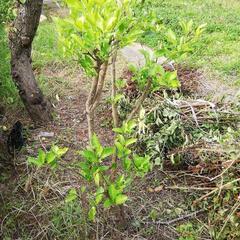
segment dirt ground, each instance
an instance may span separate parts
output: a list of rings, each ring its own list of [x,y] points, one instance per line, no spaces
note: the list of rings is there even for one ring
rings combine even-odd
[[[6,113],[3,124],[9,128],[16,120],[20,120],[26,129],[27,137],[27,144],[14,161],[16,173],[5,176],[5,180],[1,184],[1,204],[3,211],[0,217],[1,233],[4,240],[9,226],[8,220],[17,222],[22,221],[25,230],[35,239],[50,239],[48,230],[40,231],[38,226],[42,229],[49,228],[50,220],[47,216],[57,201],[61,201],[71,187],[81,188],[82,181],[76,171],[66,167],[80,160],[77,152],[87,146],[88,142],[87,124],[85,113],[85,104],[87,97],[88,80],[83,75],[80,69],[68,70],[63,66],[52,65],[44,68],[42,72],[50,81],[59,78],[65,79],[65,89],[60,84],[55,90],[59,94],[53,102],[54,110],[54,121],[45,127],[39,128],[34,128],[26,113],[22,111]],[[175,225],[193,218],[197,221],[204,218],[204,213],[191,209],[191,202],[197,195],[190,191],[182,191],[173,187],[191,181],[191,174],[186,178],[186,172],[165,169],[161,171],[157,168],[143,180],[139,180],[129,193],[130,200],[126,207],[127,224],[120,228],[117,219],[107,213],[103,213],[103,219],[93,229],[88,239],[177,239],[178,234],[175,229]],[[69,147],[69,151],[61,162],[61,169],[66,169],[53,174],[46,172],[33,172],[26,163],[26,157],[36,155],[38,148],[47,149],[54,143],[60,146]],[[104,145],[112,144],[113,136],[111,129],[111,116],[110,105],[104,100],[98,110],[98,117],[95,122],[96,131]],[[200,74],[191,70],[181,69],[180,78],[186,91],[195,86]],[[12,239],[22,239],[21,223],[17,225]],[[54,138],[41,137],[42,132],[54,133]],[[120,60],[118,65],[121,66],[118,75],[122,75],[124,61]],[[108,86],[106,85],[103,98],[108,96]],[[45,209],[38,208],[41,204]],[[56,96],[54,91],[51,96]],[[153,219],[150,215],[156,215]],[[186,84],[186,80],[190,85]]]
[[[81,160],[77,152],[88,145],[87,123],[85,113],[85,103],[87,98],[89,83],[79,68],[71,70],[62,65],[48,65],[40,73],[46,76],[55,89],[51,94],[54,112],[54,121],[46,126],[41,128],[34,127],[26,112],[21,109],[17,111],[8,111],[3,120],[3,125],[10,129],[13,123],[19,120],[23,123],[27,137],[26,147],[14,159],[15,171],[7,166],[8,172],[2,176],[0,188],[0,204],[1,208],[0,215],[0,239],[11,239],[33,239],[57,239],[51,231],[52,226],[51,219],[53,212],[58,209],[68,190],[73,187],[80,189],[83,183],[77,171],[68,167]],[[126,219],[125,224],[121,226],[116,218],[108,212],[104,212],[95,224],[87,224],[89,233],[87,238],[62,237],[61,239],[101,239],[118,240],[137,239],[160,240],[178,239],[179,234],[176,230],[176,226],[185,222],[202,223],[206,220],[206,212],[192,206],[192,202],[200,195],[194,190],[207,181],[204,177],[197,181],[193,173],[188,170],[177,170],[167,167],[162,170],[155,168],[144,180],[139,179],[129,192],[130,200],[125,207]],[[218,82],[213,83],[212,87],[206,81],[203,72],[179,66],[179,75],[182,85],[182,92],[199,97],[205,97],[215,92],[218,96],[221,91],[228,94],[226,86],[221,84],[220,91]],[[53,174],[47,170],[33,171],[26,163],[27,157],[36,155],[38,148],[47,149],[53,144],[70,148],[67,154],[60,163],[60,169]],[[113,136],[111,129],[111,116],[110,105],[105,101],[109,93],[106,84],[102,103],[98,110],[98,117],[95,123],[97,134],[104,145],[112,144]],[[118,74],[120,77],[127,62],[122,59],[118,62],[119,70]],[[83,231],[81,223],[77,222],[73,227],[80,235]],[[53,137],[41,137],[42,132],[54,133]],[[208,234],[204,229],[202,235],[204,239],[210,239]],[[55,80],[59,78],[64,79],[64,86]],[[188,189],[183,187],[188,185],[193,187]],[[24,238],[26,233],[29,238]],[[126,51],[126,55],[131,54]],[[68,228],[63,230],[68,232]],[[235,95],[235,92],[230,94]]]

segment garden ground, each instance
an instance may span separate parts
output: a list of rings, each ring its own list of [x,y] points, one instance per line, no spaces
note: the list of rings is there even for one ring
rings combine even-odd
[[[102,212],[95,224],[86,222],[80,203],[66,205],[64,199],[69,189],[73,187],[80,189],[83,183],[78,174],[78,170],[68,167],[79,161],[79,156],[77,152],[87,145],[87,126],[84,112],[88,84],[81,71],[75,63],[68,59],[62,59],[56,44],[56,34],[53,30],[53,22],[43,22],[40,27],[37,38],[34,44],[34,68],[40,84],[44,91],[53,101],[55,112],[54,123],[46,128],[34,129],[27,115],[22,110],[16,111],[9,110],[5,115],[4,125],[8,128],[19,118],[27,129],[28,140],[26,148],[19,154],[15,162],[17,174],[1,176],[0,189],[2,193],[0,202],[3,207],[0,216],[0,233],[3,239],[152,239],[211,239],[208,232],[213,231],[210,219],[212,203],[204,202],[205,206],[191,204],[208,192],[217,189],[217,183],[211,180],[215,170],[222,167],[216,164],[212,164],[216,169],[208,169],[207,165],[200,166],[201,169],[180,169],[168,165],[162,170],[156,167],[144,180],[140,180],[130,191],[130,200],[125,209],[127,225],[121,225],[110,212]],[[202,1],[198,0],[166,1],[162,0],[155,3],[156,7],[164,21],[169,21],[169,25],[176,29],[179,18],[192,18],[198,23],[208,23],[207,32],[200,44],[200,50],[182,65],[180,71],[180,76],[185,89],[190,90],[190,94],[206,96],[204,92],[193,91],[194,86],[198,85],[200,81],[210,81],[214,83],[209,93],[216,91],[216,84],[230,80],[233,84],[239,80],[239,43],[240,5],[238,1],[234,0],[230,3],[225,1]],[[69,147],[69,151],[60,164],[60,168],[53,174],[47,169],[36,171],[31,169],[26,163],[27,156],[35,154],[38,148],[48,148],[52,143]],[[104,145],[110,144],[112,140],[111,123],[108,117],[111,113],[109,109],[110,104],[102,104],[99,110],[100,116],[96,124],[98,133]],[[156,47],[157,39],[162,36],[149,36],[143,37],[142,42],[152,47]],[[120,77],[124,68],[124,60],[120,59],[118,65]],[[41,136],[42,132],[54,132],[54,138],[48,138]],[[17,100],[9,94],[5,96],[6,101],[10,103]],[[5,78],[9,73],[9,65],[2,64],[5,68]],[[105,87],[105,101],[108,91],[108,86]],[[206,174],[201,175],[198,171],[204,171],[206,167]],[[10,80],[6,80],[7,84],[11,84]],[[10,57],[5,53],[6,59]],[[6,45],[2,51],[6,51]]]

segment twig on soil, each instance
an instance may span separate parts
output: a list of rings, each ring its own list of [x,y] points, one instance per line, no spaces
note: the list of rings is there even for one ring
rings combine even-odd
[[[240,202],[236,202],[235,204],[231,209],[231,213],[230,213],[225,221],[224,225],[223,226],[217,236],[217,238],[218,240],[221,235],[226,226],[233,214],[237,211],[240,206]]]
[[[234,183],[240,181],[240,178],[236,179],[234,179],[234,180],[225,184],[220,187],[218,187],[209,192],[201,197],[193,203],[195,205],[204,199],[208,197],[213,194],[219,190],[226,189]]]
[[[235,160],[232,160],[228,167],[223,171],[222,170],[221,174],[218,175],[210,179],[212,181],[218,178],[223,176],[233,165],[239,161],[240,155],[240,153],[236,158]]]
[[[149,77],[145,88],[142,95],[141,96],[136,102],[135,106],[134,107],[131,112],[127,118],[127,121],[131,121],[129,120],[133,119],[134,115],[139,112],[139,110],[144,101],[149,93],[151,87],[152,81],[153,80]]]
[[[169,225],[174,224],[180,221],[182,221],[186,219],[193,218],[202,213],[206,211],[205,209],[201,209],[201,210],[196,211],[188,214],[186,215],[181,216],[177,218],[167,221],[163,221],[161,220],[154,222],[155,224],[164,225]],[[154,223],[152,222],[146,222],[149,223]]]
[[[190,190],[203,191],[210,190],[214,190],[217,188],[213,187],[199,187],[183,186],[169,186],[165,187],[165,189],[178,190]]]

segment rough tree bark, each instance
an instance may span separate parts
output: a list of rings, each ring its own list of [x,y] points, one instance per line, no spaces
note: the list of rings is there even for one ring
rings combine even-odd
[[[18,13],[16,18],[11,28],[9,35],[9,43],[11,51],[11,67],[12,77],[19,91],[20,96],[31,118],[35,123],[40,124],[46,123],[46,122],[51,120],[51,105],[44,97],[36,81],[32,67],[31,60],[32,43],[38,27],[43,4],[43,0],[28,0],[23,4],[19,3],[18,8]]]

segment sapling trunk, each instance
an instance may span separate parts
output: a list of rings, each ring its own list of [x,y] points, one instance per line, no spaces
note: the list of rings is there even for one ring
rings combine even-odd
[[[116,68],[117,52],[113,54],[112,61],[112,93],[111,91],[112,99],[112,110],[113,124],[114,128],[115,128],[119,127],[120,121],[120,119],[117,108],[117,104],[115,100],[117,92],[116,81]],[[119,219],[121,228],[125,229],[126,223],[124,207],[122,204],[120,207],[116,206],[116,210],[118,214],[117,214]],[[118,164],[117,163],[117,153],[115,152],[112,156],[112,165]],[[111,179],[114,180],[117,167],[115,166],[111,173]]]
[[[94,96],[95,96],[98,83],[100,72],[100,67],[102,66],[98,66],[96,69],[97,74],[93,79],[92,81],[92,85],[89,93],[88,98],[86,102],[86,110],[88,126],[88,130],[89,140],[91,139],[93,133],[94,125],[94,115],[91,109],[91,107],[93,103]]]
[[[116,82],[116,66],[117,52],[113,54],[112,61],[112,90],[111,94],[112,100],[112,110],[113,124],[114,128],[117,128],[119,125],[119,115],[117,109],[117,103],[115,101],[117,91]],[[117,156],[116,151],[112,156],[112,165],[116,164],[117,160]],[[115,174],[115,171],[117,170],[112,170],[111,174],[111,178],[113,179]]]
[[[96,70],[97,75],[93,78],[92,83],[91,89],[89,93],[88,98],[86,102],[86,110],[88,126],[88,130],[89,140],[91,139],[94,132],[94,113],[96,108],[99,104],[102,94],[102,92],[106,76],[107,69],[108,65],[108,62],[103,62],[105,63],[97,63]]]
[[[116,67],[117,53],[115,53],[112,58],[112,113],[113,121],[113,125],[115,128],[119,126],[119,116],[117,108],[117,104],[115,100],[117,92],[116,81]]]
[[[94,112],[90,110],[87,114],[88,130],[89,141],[92,137],[94,132]]]
[[[99,103],[101,99],[103,88],[106,77],[106,75],[108,67],[108,61],[107,61],[102,64],[100,72],[99,77],[98,83],[95,95],[93,99],[93,104],[92,102],[91,110],[94,111],[99,104]]]

